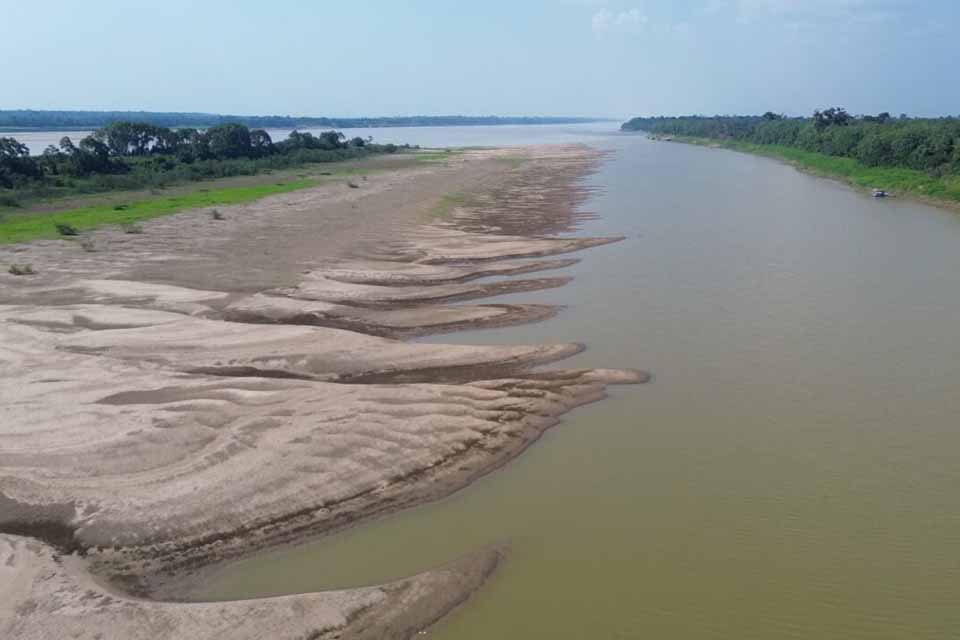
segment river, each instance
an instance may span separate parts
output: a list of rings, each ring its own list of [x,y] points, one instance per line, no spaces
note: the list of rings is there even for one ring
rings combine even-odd
[[[480,343],[586,341],[589,350],[564,365],[642,367],[656,374],[650,386],[617,389],[610,400],[579,409],[512,464],[443,501],[412,509],[300,547],[265,554],[226,568],[208,586],[210,599],[248,597],[377,583],[444,563],[472,549],[506,542],[512,551],[502,569],[470,602],[428,633],[443,640],[630,638],[767,640],[771,638],[938,639],[960,634],[960,428],[960,339],[960,221],[954,213],[898,199],[876,200],[834,182],[811,177],[773,160],[721,150],[667,143],[595,128],[580,138],[615,152],[587,182],[601,190],[584,207],[601,215],[586,225],[584,233],[627,235],[627,241],[583,252],[568,287],[501,298],[569,305],[558,317],[536,325],[442,336],[430,340]]]
[[[429,148],[456,146],[502,146],[526,144],[546,144],[571,142],[594,139],[616,129],[620,123],[610,122],[593,123],[534,125],[481,125],[473,126],[344,128],[338,129],[348,138],[358,137],[366,138],[371,137],[377,143],[409,144]],[[32,155],[39,155],[50,145],[58,146],[63,137],[70,137],[74,143],[91,134],[93,130],[52,131],[48,130],[0,131],[0,137],[13,137],[27,146]],[[287,128],[282,129],[270,128],[266,130],[274,141],[279,141],[287,138],[291,130]],[[306,127],[298,130],[316,135],[331,128]]]

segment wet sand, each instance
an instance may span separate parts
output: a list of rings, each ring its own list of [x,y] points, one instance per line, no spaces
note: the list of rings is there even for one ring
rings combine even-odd
[[[201,209],[151,221],[141,236],[107,228],[93,234],[95,253],[63,239],[0,248],[0,261],[32,264],[37,275],[19,278],[4,273],[0,309],[0,400],[5,408],[0,437],[0,573],[0,628],[8,637],[41,638],[67,626],[90,639],[105,631],[116,637],[258,637],[281,630],[284,637],[410,637],[470,595],[501,560],[502,550],[481,551],[452,565],[384,586],[238,602],[202,604],[180,602],[209,567],[265,549],[302,541],[368,518],[447,495],[519,454],[568,410],[603,397],[605,385],[644,382],[647,374],[631,370],[536,368],[582,351],[578,343],[489,346],[405,343],[408,336],[537,321],[558,311],[549,305],[461,303],[498,295],[562,286],[568,278],[538,273],[570,265],[571,259],[553,257],[619,240],[554,234],[576,231],[585,192],[578,181],[600,158],[586,147],[533,147],[506,151],[471,151],[436,165],[378,173],[356,189],[335,183],[222,210],[224,221]],[[453,208],[442,206],[450,193],[464,194]]]

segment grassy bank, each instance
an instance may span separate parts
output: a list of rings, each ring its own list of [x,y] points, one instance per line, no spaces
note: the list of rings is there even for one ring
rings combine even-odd
[[[126,225],[197,208],[235,205],[254,201],[264,197],[319,185],[325,182],[349,180],[353,177],[422,164],[441,162],[454,156],[457,152],[407,152],[402,154],[374,156],[366,159],[302,167],[252,176],[240,176],[186,184],[164,189],[127,191],[49,199],[33,202],[29,208],[0,207],[0,245],[60,236],[55,224],[67,224],[81,232],[106,225]]]
[[[185,210],[219,205],[223,206],[245,203],[270,195],[287,192],[311,186],[316,183],[308,180],[303,180],[265,185],[207,190],[202,188],[193,193],[170,197],[152,197],[125,204],[112,205],[108,204],[69,209],[52,213],[17,214],[5,216],[0,222],[0,244],[17,243],[36,239],[57,237],[56,224],[66,224],[80,231],[92,229],[104,225],[118,225],[135,223]]]
[[[674,140],[698,145],[723,148],[762,155],[785,161],[804,170],[818,175],[840,179],[854,186],[866,189],[879,188],[894,194],[906,195],[956,207],[960,206],[960,176],[954,175],[935,177],[926,172],[904,168],[869,167],[852,158],[832,156],[780,145],[770,145],[730,140],[719,141],[715,139],[680,136],[674,136]]]

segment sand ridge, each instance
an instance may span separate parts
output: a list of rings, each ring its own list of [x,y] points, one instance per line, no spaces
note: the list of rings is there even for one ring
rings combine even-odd
[[[160,602],[183,597],[207,567],[266,548],[333,531],[370,517],[447,495],[522,452],[569,409],[603,398],[606,385],[645,382],[645,372],[626,370],[536,368],[579,353],[583,344],[477,346],[404,342],[403,336],[538,321],[559,311],[547,305],[453,303],[562,285],[568,276],[515,277],[571,265],[574,259],[540,259],[605,244],[619,239],[547,235],[577,229],[586,192],[577,181],[600,157],[584,147],[538,147],[519,150],[469,152],[440,166],[399,170],[376,177],[358,191],[328,185],[226,210],[227,229],[199,210],[146,224],[145,234],[109,251],[113,230],[102,232],[103,253],[81,255],[69,242],[41,242],[1,251],[38,266],[38,277],[14,282],[0,295],[0,404],[5,407],[0,437],[0,563],[6,562],[12,608],[0,609],[0,628],[15,637],[43,638],[64,623],[91,637],[105,625],[123,637],[148,637],[162,627],[177,636],[216,637],[227,631],[258,638],[277,619],[301,616],[284,638],[319,629],[344,637],[408,637],[469,595],[499,562],[499,550],[384,587],[213,605]],[[472,203],[456,207],[442,220],[424,221],[421,215],[453,188],[468,190]],[[92,575],[110,587],[80,587]],[[503,155],[520,156],[523,164],[503,163]]]

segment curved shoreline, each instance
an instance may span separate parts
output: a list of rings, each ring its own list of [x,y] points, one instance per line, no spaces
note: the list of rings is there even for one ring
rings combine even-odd
[[[879,188],[888,192],[891,197],[900,198],[908,201],[951,210],[955,212],[960,211],[960,201],[942,197],[929,196],[915,190],[903,189],[896,183],[881,179],[865,184],[845,174],[831,171],[806,163],[801,160],[779,152],[776,145],[765,145],[686,136],[670,136],[670,140],[663,138],[655,138],[660,141],[674,142],[715,149],[720,149],[769,158],[792,167],[805,174],[837,182],[864,194],[870,194],[872,189]],[[833,157],[795,149],[799,153],[820,156],[826,160]],[[787,146],[788,151],[794,149]]]
[[[480,347],[402,343],[386,337],[539,320],[556,309],[517,305],[446,306],[447,302],[564,284],[565,279],[547,278],[468,284],[481,278],[529,273],[569,265],[569,260],[523,262],[519,259],[568,253],[617,239],[546,237],[536,231],[575,230],[585,192],[575,184],[600,155],[581,147],[539,147],[517,151],[474,151],[441,168],[390,175],[358,193],[308,190],[227,211],[239,223],[225,233],[199,211],[159,221],[119,256],[64,256],[65,243],[34,243],[17,253],[35,254],[41,279],[12,289],[0,303],[0,329],[9,348],[1,355],[10,384],[19,404],[11,427],[0,433],[0,496],[8,507],[0,511],[0,539],[9,545],[8,565],[42,563],[46,552],[10,534],[29,532],[69,540],[86,555],[84,567],[130,593],[175,599],[211,565],[340,529],[365,519],[448,495],[518,455],[571,408],[603,398],[605,385],[646,382],[642,372],[587,369],[535,371],[533,367],[577,353],[579,345]],[[350,216],[363,205],[372,209],[373,224],[400,205],[413,218],[454,181],[469,183],[483,204],[479,213],[464,207],[442,224],[407,223],[356,233],[317,264],[316,208]],[[330,629],[357,638],[398,615],[417,618],[387,637],[405,637],[443,614],[434,606],[415,614],[381,603],[348,615]],[[250,291],[231,264],[261,273],[253,281],[280,282],[294,264],[310,265],[305,276],[278,288]],[[463,570],[453,601],[461,602],[496,566],[488,559]],[[54,612],[37,607],[15,621],[41,628]],[[24,579],[11,597],[20,606],[44,586]],[[193,605],[170,603],[164,615],[188,625]],[[96,625],[97,609],[83,607],[69,625]],[[249,254],[287,254],[269,269]],[[526,162],[508,169],[497,158],[521,152]],[[163,267],[155,258],[183,255],[186,266]],[[139,614],[126,621],[128,638],[148,631],[135,625]],[[445,570],[433,570],[406,581],[430,581]],[[359,591],[387,599],[388,586]],[[159,248],[145,242],[157,234],[166,240]],[[504,221],[525,235],[505,234]],[[259,622],[242,629],[256,638]],[[150,601],[128,600],[134,610]],[[184,238],[191,224],[199,234]]]

